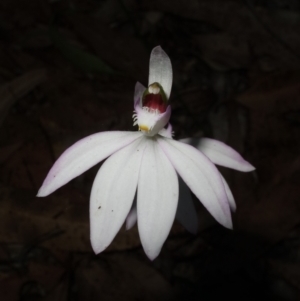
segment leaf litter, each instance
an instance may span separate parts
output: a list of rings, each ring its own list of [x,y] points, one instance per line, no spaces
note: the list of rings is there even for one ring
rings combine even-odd
[[[20,0],[3,0],[1,4],[0,45],[0,137],[0,165],[0,297],[4,300],[93,300],[97,298],[104,300],[183,300],[215,300],[225,296],[235,300],[299,300],[299,225],[300,219],[299,194],[300,113],[299,84],[299,8],[296,1],[220,1],[138,1],[134,0],[112,1],[42,1],[35,0],[26,5]],[[90,189],[99,165],[44,200],[35,198],[36,192],[50,167],[61,152],[78,139],[94,132],[109,130],[132,130],[132,101],[134,84],[138,80],[146,85],[148,58],[151,49],[160,43],[172,58],[174,69],[174,88],[172,92],[172,122],[176,138],[209,136],[224,141],[241,152],[258,169],[252,174],[243,174],[221,169],[229,183],[236,200],[238,209],[234,216],[234,232],[221,229],[199,203],[195,203],[199,218],[199,233],[195,236],[189,234],[176,222],[159,258],[151,264],[142,253],[136,226],[130,232],[122,229],[113,243],[103,254],[96,256],[92,253],[89,240],[88,203]]]

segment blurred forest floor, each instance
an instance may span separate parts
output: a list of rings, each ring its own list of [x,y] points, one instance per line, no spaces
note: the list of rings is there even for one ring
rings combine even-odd
[[[150,1],[128,0],[30,0],[0,0],[0,228],[0,299],[4,301],[30,300],[216,300],[229,298],[233,300],[300,300],[300,3],[296,0],[154,0]],[[136,80],[147,85],[149,57],[152,48],[160,44],[170,57],[173,65],[174,81],[171,98],[173,113],[171,119],[176,139],[188,137],[213,137],[227,143],[237,150],[258,169],[254,172],[246,174],[235,171],[220,169],[229,183],[237,202],[237,212],[233,215],[234,231],[227,230],[218,225],[195,199],[199,217],[199,231],[197,236],[190,235],[176,222],[160,256],[151,263],[143,253],[136,227],[129,231],[122,230],[104,254],[95,257],[90,246],[88,212],[90,190],[98,165],[46,198],[35,198],[36,194],[55,159],[70,145],[81,138],[96,132],[110,130],[132,130],[133,92]]]

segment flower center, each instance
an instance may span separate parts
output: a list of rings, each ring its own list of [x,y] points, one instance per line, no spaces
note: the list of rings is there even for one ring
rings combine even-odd
[[[140,131],[147,136],[153,136],[157,134],[168,122],[170,118],[171,110],[170,106],[168,106],[167,98],[162,87],[159,83],[152,83],[145,91],[141,99],[143,100],[137,99],[134,106],[135,110],[133,116],[134,125],[138,125]]]
[[[149,111],[154,111],[159,113],[163,113],[165,112],[167,107],[167,103],[166,96],[161,85],[157,83],[152,83],[154,84],[149,85],[148,89],[144,92],[142,103],[142,107],[145,107],[149,109]]]
[[[164,102],[162,96],[159,94],[146,94],[143,100],[143,107],[147,107],[150,109],[159,111],[159,113],[162,113],[166,111],[167,106]]]

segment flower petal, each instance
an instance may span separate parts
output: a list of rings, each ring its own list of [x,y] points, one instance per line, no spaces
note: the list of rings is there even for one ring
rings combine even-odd
[[[134,106],[137,103],[141,105],[142,97],[143,94],[146,89],[140,82],[137,82],[135,86],[134,97]]]
[[[160,84],[162,86],[167,97],[169,99],[171,91],[173,76],[172,71],[172,67],[170,59],[160,46],[157,46],[152,50],[150,58],[149,75],[149,82],[148,86],[156,82]]]
[[[241,155],[232,148],[224,143],[220,141],[212,139],[206,138],[188,138],[180,140],[180,141],[194,146],[203,153],[214,163],[218,165],[234,169],[239,171],[246,172],[250,172],[256,169],[250,163],[243,159]]]
[[[224,177],[221,175],[224,186],[227,196],[229,202],[230,208],[232,211],[236,211],[236,205],[234,197],[228,184]]]
[[[142,108],[136,101],[135,108],[135,112],[137,112],[133,115],[134,119],[134,125],[138,124],[139,128],[145,135],[149,136],[153,136],[155,135],[164,128],[164,127],[169,121],[171,114],[171,106],[168,106],[165,112],[160,114],[150,111],[146,108]]]
[[[137,210],[136,199],[133,203],[132,207],[126,219],[126,230],[129,230],[136,224],[137,220]]]
[[[172,129],[172,125],[169,123],[167,128],[164,128],[159,131],[158,134],[162,136],[167,138],[171,138],[172,140],[173,133]]]
[[[120,150],[114,154],[104,162],[97,175],[94,181],[91,193],[90,202],[90,233],[91,242],[94,252],[97,254],[104,250],[111,242],[123,224],[131,208],[136,190],[140,166],[144,150],[146,145],[144,137],[141,138]]]
[[[190,191],[188,187],[181,178],[182,177],[178,177],[179,183],[179,197],[178,206],[176,214],[176,219],[183,225],[185,229],[189,231],[190,233],[195,234],[197,233],[198,225],[198,219],[195,207],[194,206]]]
[[[191,190],[216,220],[225,227],[232,228],[232,223],[230,210],[227,197],[220,173],[211,161],[204,156],[203,154],[193,147],[180,142],[165,138],[158,138],[158,141],[164,151],[176,170]]]
[[[46,196],[67,183],[104,159],[123,147],[129,144],[138,138],[141,137],[142,133],[136,132],[128,132],[117,131],[113,132],[103,132],[94,134],[84,138],[75,143],[62,154],[55,163],[49,172],[44,182],[37,195],[37,196],[42,197]]]
[[[178,200],[178,181],[176,172],[166,156],[157,143],[155,139],[148,138],[147,147],[145,151],[141,166],[138,184],[137,202],[138,224],[138,228],[143,248],[148,257],[152,260],[157,257],[169,233],[175,217]]]

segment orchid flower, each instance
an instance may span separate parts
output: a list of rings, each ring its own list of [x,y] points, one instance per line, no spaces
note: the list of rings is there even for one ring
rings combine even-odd
[[[214,218],[222,225],[227,228],[232,228],[231,209],[235,210],[235,203],[231,192],[226,182],[214,164],[224,166],[245,172],[254,170],[253,166],[242,158],[236,151],[223,143],[210,139],[176,141],[172,139],[172,128],[169,122],[171,114],[171,108],[169,104],[172,82],[172,66],[168,56],[159,45],[153,49],[150,58],[149,83],[147,89],[140,83],[135,84],[133,125],[138,125],[138,131],[112,131],[97,133],[78,141],[64,152],[53,165],[38,193],[38,197],[45,197],[101,161],[106,159],[97,174],[93,184],[90,199],[90,235],[92,248],[97,255],[108,247],[126,220],[128,229],[137,221],[141,243],[146,254],[151,260],[157,257],[169,233],[177,211],[177,217],[191,232],[195,232],[195,222],[190,223],[190,218],[193,214],[193,204],[187,186],[202,203]]]

